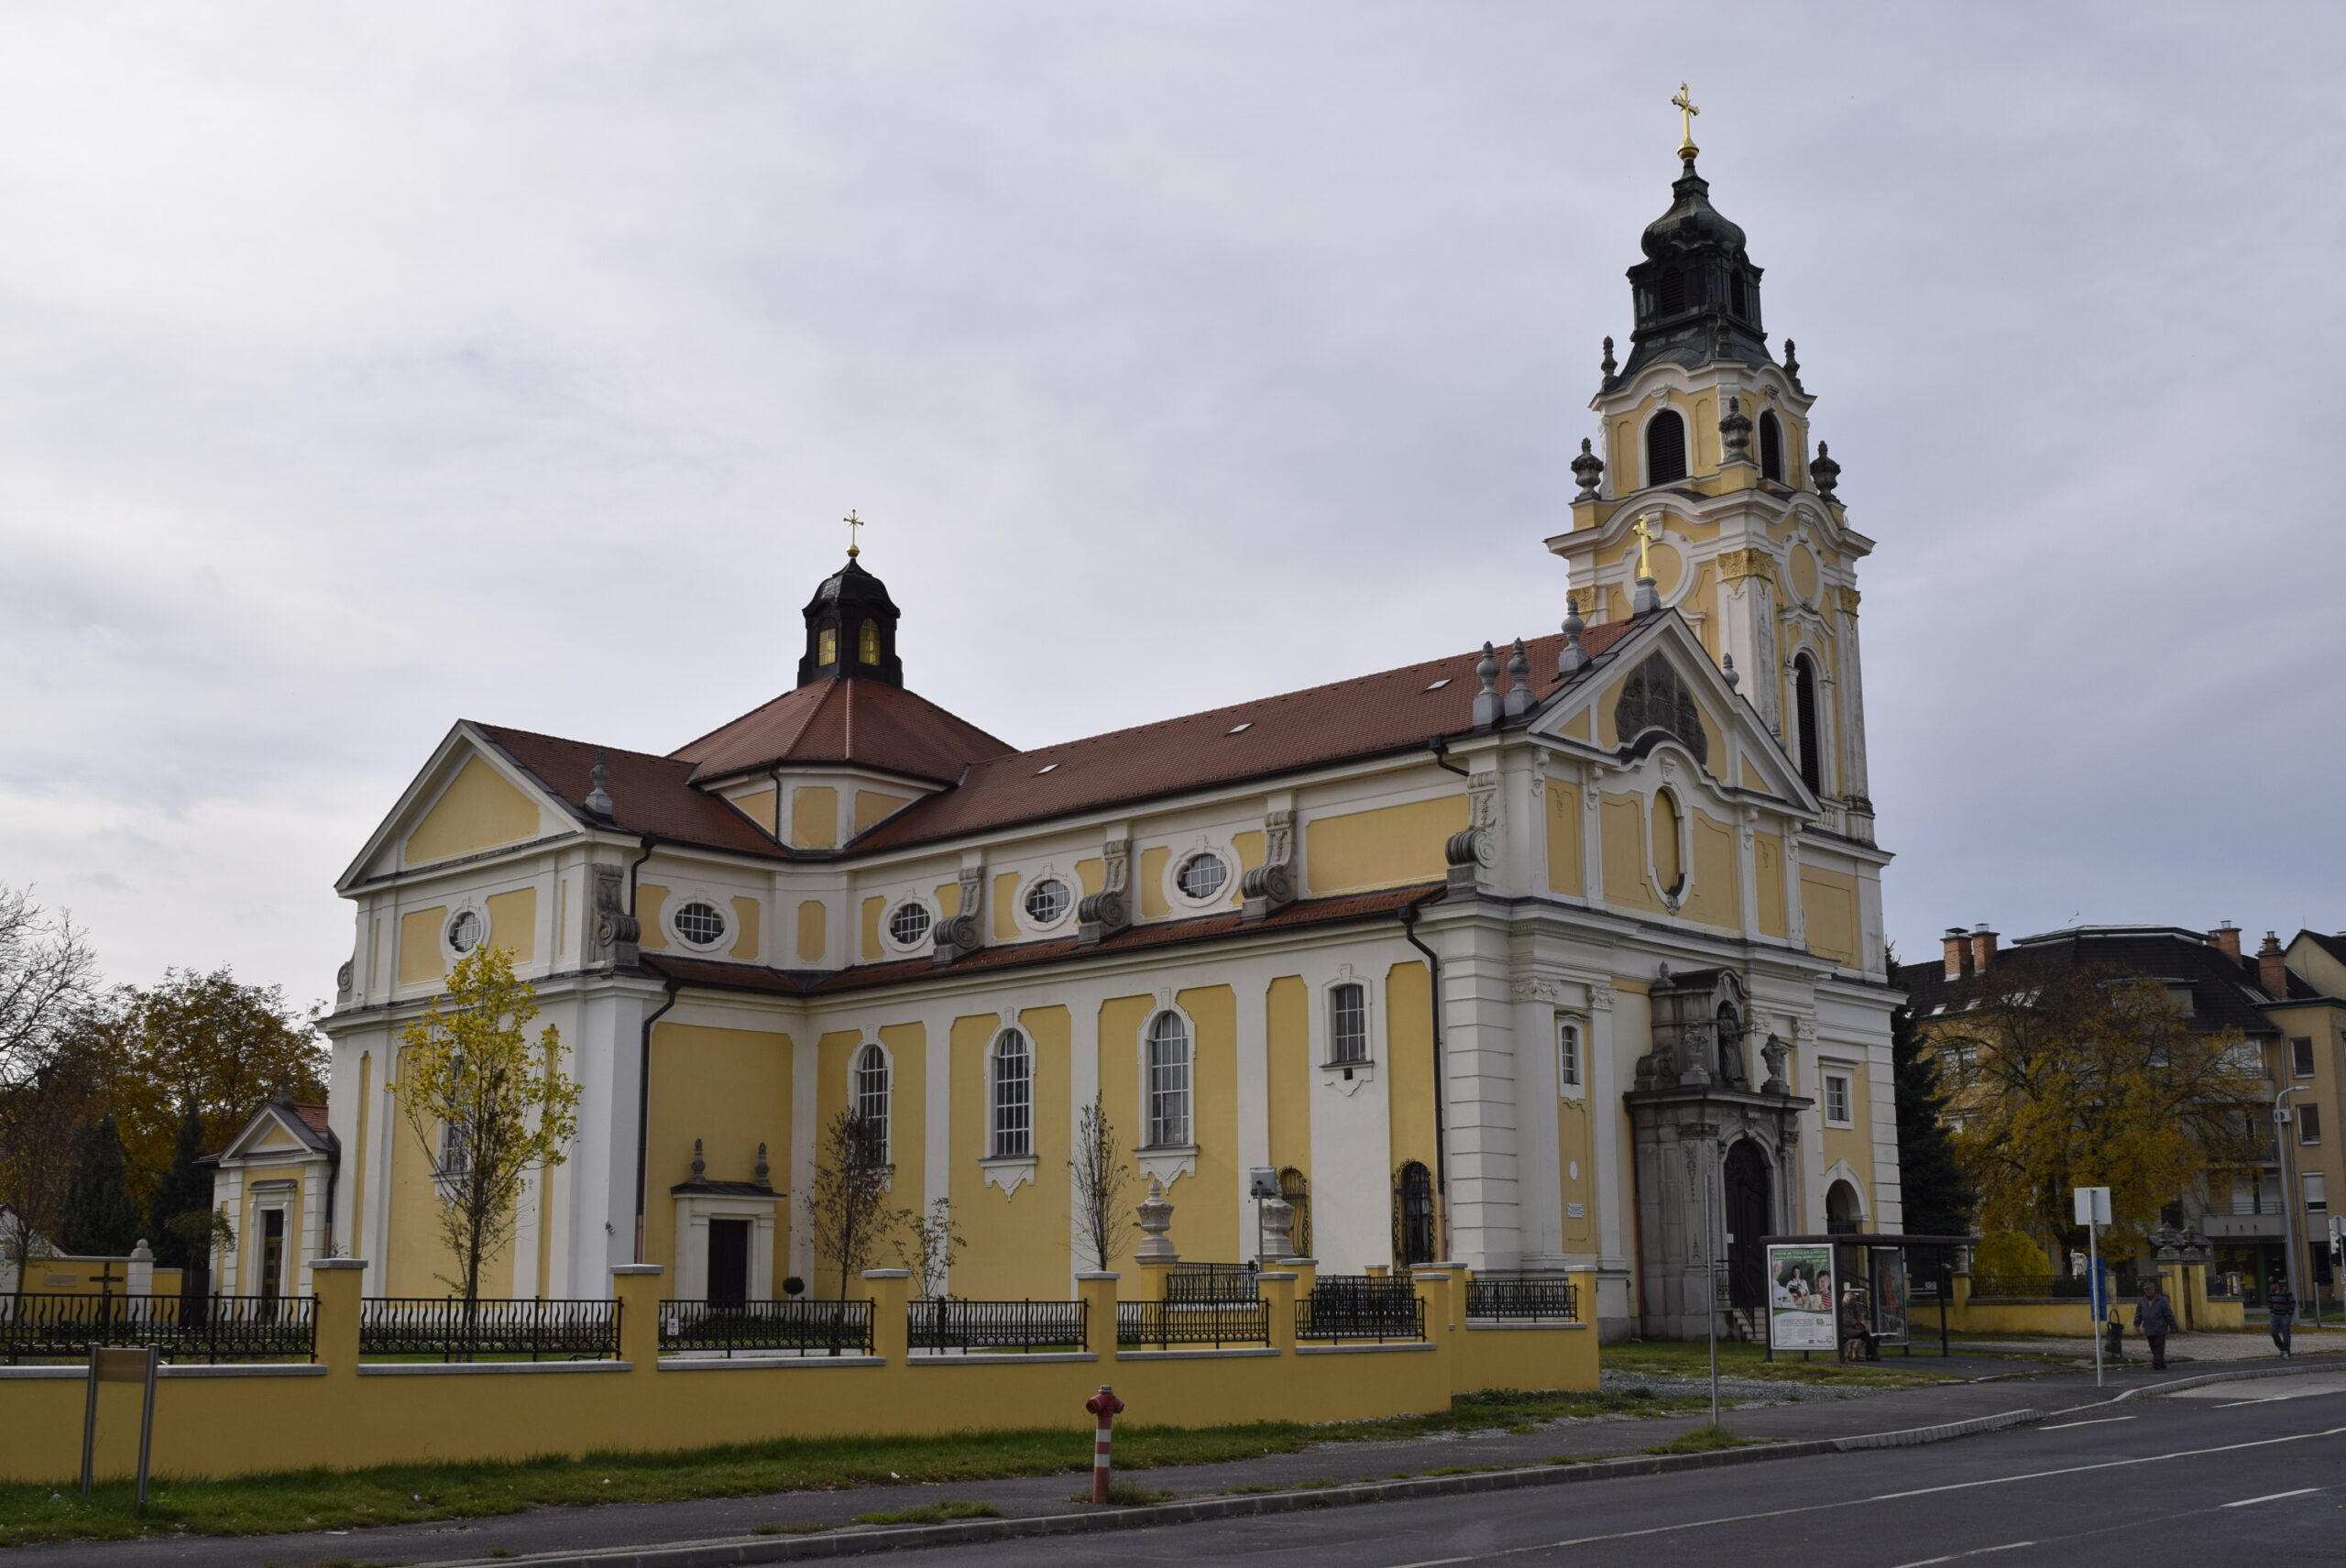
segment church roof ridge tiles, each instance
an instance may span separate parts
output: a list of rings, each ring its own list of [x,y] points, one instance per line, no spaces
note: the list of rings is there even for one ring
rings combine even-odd
[[[592,786],[588,773],[599,756],[608,770],[613,811],[608,822],[619,830],[772,858],[788,859],[791,853],[721,798],[691,788],[692,764],[652,754],[471,721],[471,727],[497,746],[510,761],[589,824],[599,821],[583,804]]]
[[[670,759],[691,763],[695,783],[780,764],[833,763],[863,766],[915,778],[950,784],[971,761],[1014,751],[1014,748],[915,693],[882,681],[825,679],[800,685],[670,752]]]

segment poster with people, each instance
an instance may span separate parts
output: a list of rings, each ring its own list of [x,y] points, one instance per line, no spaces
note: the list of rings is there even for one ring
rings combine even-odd
[[[1902,1343],[1908,1339],[1909,1294],[1905,1258],[1902,1250],[1872,1249],[1874,1327],[1877,1338],[1885,1343]]]
[[[1766,1249],[1769,1281],[1769,1343],[1774,1350],[1835,1350],[1837,1345],[1832,1248],[1827,1245],[1770,1244]]]

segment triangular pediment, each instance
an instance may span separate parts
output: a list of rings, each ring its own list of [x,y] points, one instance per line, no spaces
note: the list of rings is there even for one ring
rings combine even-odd
[[[293,1106],[281,1101],[265,1104],[254,1113],[217,1158],[223,1163],[251,1159],[280,1160],[284,1157],[330,1154],[332,1135],[316,1132],[301,1120],[301,1113]],[[323,1115],[318,1107],[311,1107],[312,1113]]]
[[[377,876],[438,864],[582,830],[584,826],[576,812],[466,722],[455,725],[374,833],[337,885],[344,891]]]

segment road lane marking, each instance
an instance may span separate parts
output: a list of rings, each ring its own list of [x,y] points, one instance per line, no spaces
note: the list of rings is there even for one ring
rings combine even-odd
[[[2130,1415],[2066,1422],[2037,1428],[2042,1431],[2068,1430],[2072,1428],[2130,1420],[2137,1418]]]
[[[2135,1465],[2253,1449],[2313,1439],[2346,1435],[2346,1426],[2268,1439],[2089,1464],[1733,1516],[1685,1521],[1584,1537],[1571,1538],[1469,1554],[1421,1560],[1392,1565],[1396,1568],[1443,1568],[1577,1546],[1635,1539],[1731,1524],[1748,1523],[1876,1503]]]
[[[1931,1568],[1935,1565],[1953,1563],[1974,1557],[2037,1545],[2035,1541],[2023,1541],[1972,1550],[1918,1561],[1898,1566],[1898,1568]]]
[[[2236,1508],[2313,1494],[2325,1489],[2320,1487],[2309,1487],[2234,1501],[2220,1506],[2228,1508]]]

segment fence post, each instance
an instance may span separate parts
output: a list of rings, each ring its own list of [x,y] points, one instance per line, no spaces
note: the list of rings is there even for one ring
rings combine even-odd
[[[1455,1392],[1452,1354],[1456,1347],[1457,1312],[1452,1264],[1439,1263],[1419,1266],[1410,1272],[1416,1294],[1423,1305],[1427,1339],[1442,1360],[1442,1384]]]
[[[1597,1276],[1594,1269],[1567,1270],[1567,1282],[1572,1290],[1574,1321],[1595,1328],[1598,1322]]]
[[[1292,1352],[1297,1346],[1296,1302],[1297,1299],[1297,1275],[1285,1271],[1265,1271],[1257,1275],[1258,1290],[1266,1310],[1269,1345],[1279,1352]]]
[[[363,1281],[367,1261],[355,1258],[324,1258],[312,1261],[312,1288],[314,1299],[313,1350],[316,1360],[329,1369],[329,1376],[355,1376],[359,1363]]]
[[[1119,1275],[1112,1271],[1079,1272],[1075,1277],[1079,1299],[1086,1304],[1086,1350],[1104,1360],[1113,1360],[1117,1346],[1117,1292]]]
[[[619,1359],[640,1371],[652,1372],[658,1370],[660,1333],[660,1310],[664,1266],[652,1264],[625,1264],[611,1266],[613,1297],[618,1304],[619,1316]]]
[[[1316,1286],[1317,1259],[1301,1257],[1280,1260],[1280,1267],[1296,1275],[1297,1278],[1296,1291],[1299,1299],[1308,1299]]]
[[[861,1277],[869,1284],[872,1304],[873,1354],[895,1365],[904,1365],[910,1354],[907,1315],[910,1273],[909,1269],[864,1269]]]

